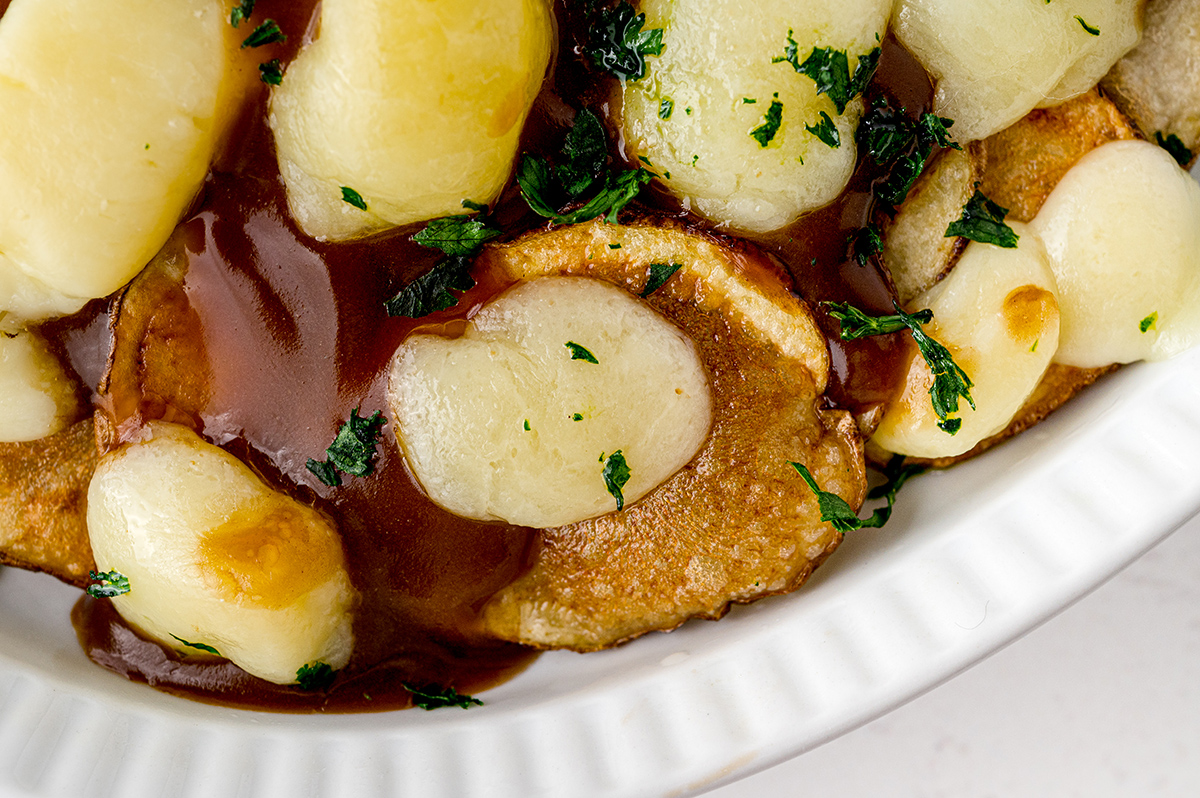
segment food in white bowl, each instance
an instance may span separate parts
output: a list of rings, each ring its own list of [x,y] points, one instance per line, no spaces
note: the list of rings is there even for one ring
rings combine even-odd
[[[69,319],[42,324],[46,304],[10,302],[3,323],[16,335],[43,334],[95,401],[96,469],[64,442],[86,439],[87,421],[0,449],[7,463],[47,462],[75,504],[25,470],[13,480],[76,521],[89,482],[95,497],[87,523],[46,530],[11,519],[6,560],[52,571],[92,590],[76,617],[92,658],[168,690],[239,705],[356,709],[456,702],[520,668],[534,647],[601,648],[799,586],[854,527],[887,519],[854,516],[866,493],[864,444],[881,464],[893,454],[941,463],[981,449],[1038,419],[1120,357],[1057,361],[1065,301],[1055,264],[1076,256],[1050,242],[1064,192],[1113,147],[1153,152],[1160,186],[1141,207],[1147,220],[1177,214],[1177,262],[1135,327],[1143,340],[1189,341],[1198,320],[1187,298],[1187,242],[1200,226],[1197,209],[1170,200],[1186,194],[1179,167],[1151,144],[1098,144],[1121,137],[1096,120],[1122,113],[1094,93],[1029,117],[969,150],[969,167],[941,184],[917,172],[955,157],[957,127],[926,111],[933,96],[927,76],[879,23],[840,42],[810,41],[813,16],[850,13],[811,2],[774,10],[809,20],[784,31],[753,73],[721,75],[781,85],[768,99],[723,84],[720,97],[758,110],[737,146],[789,159],[847,161],[808,198],[764,199],[755,180],[717,179],[718,211],[678,171],[700,167],[670,136],[637,138],[648,122],[717,158],[730,146],[729,122],[712,103],[678,106],[689,85],[673,47],[686,47],[686,13],[660,33],[630,7],[556,8],[561,38],[550,79],[540,83],[548,8],[513,3],[525,47],[504,91],[479,91],[444,58],[405,63],[370,58],[395,43],[364,36],[348,49],[309,7],[235,6],[226,45],[230,104],[221,106],[223,140],[194,204],[171,232],[127,222],[123,237],[158,254],[121,292]],[[231,499],[248,485],[305,518],[303,541],[250,533],[236,557],[253,568],[223,572],[241,588],[225,592],[186,546],[209,546],[217,529],[261,527],[265,515]],[[172,429],[241,474],[196,492],[173,485],[175,467],[136,471],[137,489],[108,490],[108,480],[170,438]],[[232,631],[289,572],[304,583],[293,654],[264,665],[269,636]],[[461,99],[479,118],[512,119],[489,139],[403,130],[413,103],[454,109]],[[888,232],[925,213],[942,240],[935,263],[899,266]],[[411,191],[386,192],[415,166],[429,167],[441,197],[408,207]],[[363,87],[334,119],[318,89],[333,77]],[[189,544],[174,553],[153,545],[163,504]],[[427,36],[479,62],[480,40],[448,29]],[[606,326],[630,306],[645,323],[620,347]],[[179,491],[219,517],[189,524],[188,501],[164,504],[153,496]],[[894,275],[911,266],[929,279],[901,304]],[[478,155],[480,182],[446,187],[441,180]],[[319,145],[314,119],[342,130],[337,144]],[[539,292],[558,279],[592,287],[560,295]],[[1190,145],[1171,131],[1141,132],[1181,151]],[[309,573],[303,552],[328,550],[334,529],[342,557],[313,556]],[[164,596],[134,611],[139,581]],[[451,362],[466,343],[475,344],[466,377]],[[18,0],[0,26],[39,12]],[[149,540],[145,558],[113,542]],[[345,62],[399,69],[386,79]],[[237,606],[195,613],[203,597]],[[768,158],[753,175],[779,184]],[[1107,60],[1134,43],[1126,28]],[[362,113],[362,142],[344,125]],[[741,37],[728,50],[748,58]]]

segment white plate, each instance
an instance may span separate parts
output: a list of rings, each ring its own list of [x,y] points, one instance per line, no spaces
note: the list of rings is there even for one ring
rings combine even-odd
[[[348,716],[291,716],[229,710],[180,700],[128,682],[87,662],[67,618],[78,592],[39,575],[0,568],[0,796],[314,798],[467,798],[689,795],[779,762],[866,722],[973,664],[1084,595],[1200,509],[1200,348],[1167,362],[1129,366],[1089,389],[1035,428],[979,459],[908,483],[887,528],[854,533],[799,593],[736,609],[720,623],[693,622],[670,634],[652,635],[616,650],[586,655],[548,653],[512,682],[483,694],[485,707]]]

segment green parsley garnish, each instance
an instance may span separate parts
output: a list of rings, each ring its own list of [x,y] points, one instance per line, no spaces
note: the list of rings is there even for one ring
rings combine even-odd
[[[213,647],[200,643],[194,643],[186,640],[173,634],[170,636],[182,644],[187,647],[196,649],[200,651],[218,656],[222,656],[218,650]]]
[[[359,417],[357,408],[351,411],[350,419],[341,426],[333,442],[326,450],[327,460],[323,462],[309,459],[306,467],[325,484],[332,487],[340,486],[341,480],[338,471],[354,476],[364,477],[372,474],[380,429],[388,421],[378,409],[368,418]]]
[[[357,208],[364,211],[368,209],[367,203],[358,191],[350,187],[342,186],[341,189],[342,198],[344,202]]]
[[[419,318],[457,305],[458,299],[451,291],[465,292],[475,286],[475,280],[469,275],[469,260],[461,257],[451,257],[434,266],[430,271],[412,281],[394,297],[384,303],[388,316]]]
[[[600,11],[597,19],[590,30],[585,52],[599,69],[606,71],[624,81],[635,81],[644,77],[646,70],[645,55],[659,56],[663,49],[663,29],[643,30],[646,14],[637,14],[632,6],[624,0],[614,8]]]
[[[253,12],[257,0],[241,0],[241,2],[232,9],[230,20],[231,25],[236,29],[242,21],[249,19]]]
[[[609,249],[613,249],[613,250],[622,248],[622,244],[620,243],[610,243],[608,246]]]
[[[536,213],[561,224],[572,224],[603,216],[609,222],[615,222],[619,211],[635,198],[643,186],[653,180],[653,174],[641,167],[617,172],[604,170],[607,154],[607,145],[603,129],[597,117],[591,111],[584,109],[577,114],[574,126],[567,136],[560,164],[552,169],[548,160],[531,154],[523,155],[517,170],[517,181],[529,207]],[[580,208],[562,215],[557,208],[580,199],[598,184],[600,190]]]
[[[581,413],[573,413],[572,416],[572,420],[576,422],[582,421],[584,417]]]
[[[530,431],[531,429],[530,423],[528,419],[526,419],[525,418],[523,427],[525,431]]]
[[[954,124],[952,120],[927,113],[914,120],[909,119],[883,102],[874,104],[861,120],[858,133],[859,143],[863,152],[889,171],[887,179],[875,188],[880,200],[894,207],[904,202],[916,178],[920,175],[933,152],[934,147],[962,149],[959,145],[951,140],[948,128]]]
[[[970,240],[994,245],[1005,248],[1016,248],[1019,237],[1012,228],[1003,221],[1009,210],[993,202],[980,192],[976,184],[974,193],[963,209],[962,217],[948,226],[944,237],[960,236]]]
[[[285,42],[287,38],[273,19],[268,19],[262,23],[243,41],[241,48],[255,48],[278,42]]]
[[[89,579],[98,582],[87,586],[86,593],[93,598],[99,599],[106,598],[111,598],[129,593],[131,589],[128,577],[114,570],[109,572],[101,572],[89,571]]]
[[[335,679],[336,673],[331,666],[323,662],[317,661],[303,666],[296,672],[297,685],[303,690],[310,691],[327,689]]]
[[[1144,334],[1156,326],[1158,316],[1157,312],[1153,312],[1139,322],[1139,331]]]
[[[879,229],[872,223],[861,229],[853,235],[851,247],[853,259],[861,266],[865,266],[869,263],[871,258],[882,252],[883,244]]]
[[[1181,166],[1186,167],[1194,157],[1194,153],[1189,149],[1177,135],[1171,134],[1164,138],[1162,132],[1155,132],[1155,140],[1157,144],[1168,152],[1177,162]]]
[[[806,125],[806,130],[814,135],[825,144],[831,148],[838,148],[840,145],[840,138],[839,131],[829,115],[824,111],[820,111],[819,114],[821,118],[815,126]]]
[[[471,706],[482,706],[483,702],[469,695],[459,693],[452,687],[441,688],[435,685],[429,685],[422,687],[418,687],[403,681],[402,686],[412,695],[412,705],[429,711],[441,708],[453,706],[468,710]]]
[[[500,235],[501,231],[490,226],[475,215],[462,214],[432,220],[419,232],[413,236],[413,241],[425,247],[439,250],[448,255],[468,257],[476,254],[485,242]]]
[[[777,133],[782,121],[783,104],[778,99],[778,94],[776,93],[767,111],[764,115],[762,123],[750,131],[750,136],[756,140],[760,146],[765,148]]]
[[[258,65],[261,81],[266,84],[276,86],[281,84],[283,75],[280,59],[273,59],[269,61]]]
[[[793,30],[789,29],[784,55],[772,58],[772,63],[789,62],[797,73],[805,74],[816,83],[818,94],[825,94],[833,101],[838,114],[842,114],[851,100],[860,95],[872,78],[877,67],[881,51],[878,46],[866,54],[858,57],[858,63],[852,75],[849,66],[849,61],[845,51],[838,51],[831,48],[814,48],[803,62],[799,61],[798,44],[793,37]]]
[[[658,112],[659,118],[663,120],[669,120],[673,112],[674,102],[669,98],[665,98],[661,100]]]
[[[742,104],[757,104],[757,99],[748,98],[743,96],[742,100]]]
[[[1080,24],[1084,31],[1093,36],[1099,36],[1100,32],[1099,28],[1092,27],[1080,16],[1076,14],[1075,18]]]
[[[868,493],[868,499],[886,498],[886,506],[879,508],[867,519],[861,519],[839,495],[819,489],[812,475],[803,464],[788,461],[815,494],[822,514],[821,520],[832,524],[836,530],[843,533],[865,528],[880,528],[888,521],[893,510],[897,493],[907,480],[925,471],[927,467],[919,465],[904,465],[904,455],[894,455],[882,471],[886,481]]]
[[[617,450],[606,459],[601,455],[603,463],[602,475],[607,491],[615,498],[618,512],[623,510],[624,498],[621,490],[628,481],[631,475],[630,470],[621,450]]]
[[[596,357],[586,348],[574,342],[568,341],[563,345],[571,351],[571,360],[582,360],[594,364],[598,364]]]
[[[683,266],[677,263],[668,264],[660,263],[649,264],[649,274],[644,288],[640,295],[644,299],[659,289]]]
[[[935,379],[929,390],[933,408],[939,419],[938,427],[952,436],[961,426],[961,420],[948,418],[950,414],[958,411],[958,401],[960,397],[966,400],[973,410],[975,405],[970,393],[973,383],[967,374],[954,362],[948,350],[924,331],[922,325],[931,322],[934,315],[929,308],[910,315],[895,305],[896,315],[872,317],[847,303],[824,303],[830,314],[840,325],[840,337],[844,340],[853,340],[876,335],[893,333],[908,329]]]

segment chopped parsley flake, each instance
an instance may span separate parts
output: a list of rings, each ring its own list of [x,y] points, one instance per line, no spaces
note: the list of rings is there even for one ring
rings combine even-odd
[[[1194,157],[1194,153],[1189,149],[1177,135],[1171,134],[1164,138],[1162,132],[1155,132],[1155,140],[1157,144],[1168,152],[1177,162],[1181,166],[1186,167]]]
[[[757,99],[748,98],[743,96],[742,101],[743,104],[757,104]]]
[[[561,161],[554,169],[546,159],[530,154],[523,155],[517,170],[517,181],[529,207],[536,213],[561,224],[572,224],[603,216],[610,223],[615,222],[619,211],[635,198],[643,186],[653,180],[653,174],[642,167],[616,172],[605,170],[604,166],[607,156],[606,141],[600,121],[591,111],[584,109],[577,114],[574,126],[567,136]],[[601,189],[577,210],[562,215],[557,209],[562,205],[582,199],[583,195],[599,183]]]
[[[348,204],[361,210],[366,211],[368,207],[367,203],[358,191],[350,187],[342,186],[341,191],[343,201]]]
[[[280,29],[277,22],[269,18],[259,25],[241,44],[241,48],[255,48],[278,42],[285,42],[287,38]]]
[[[241,2],[232,9],[230,20],[231,25],[236,29],[242,21],[248,20],[252,14],[257,0],[241,0]]]
[[[576,422],[582,421],[584,417],[581,413],[573,413],[572,416],[572,420]]]
[[[820,119],[815,126],[806,125],[806,130],[814,135],[821,141],[831,148],[838,148],[840,145],[840,138],[839,131],[829,115],[824,111],[819,111]]]
[[[799,59],[798,44],[793,37],[794,30],[789,30],[784,55],[772,58],[772,63],[788,62],[797,73],[805,74],[816,83],[818,94],[826,94],[834,104],[838,114],[842,114],[851,100],[860,95],[872,78],[877,67],[881,51],[879,46],[858,57],[858,63],[852,75],[846,52],[829,48],[814,48],[802,63]]]
[[[874,103],[861,120],[858,133],[861,148],[864,153],[889,171],[888,178],[877,186],[876,192],[880,200],[894,207],[903,203],[916,179],[921,174],[935,147],[962,149],[959,145],[951,140],[948,128],[954,124],[952,120],[927,113],[913,121],[884,103]]]
[[[200,643],[196,643],[190,642],[171,633],[171,637],[172,637],[186,647],[196,649],[200,651],[218,656],[222,656],[218,650],[213,647]]]
[[[329,687],[335,679],[336,673],[331,666],[323,662],[318,661],[302,666],[296,673],[297,683],[302,690],[310,691],[323,690]]]
[[[646,14],[637,14],[629,3],[623,0],[616,7],[600,11],[590,31],[585,51],[597,67],[624,81],[636,81],[644,77],[646,72],[645,55],[659,56],[663,49],[663,29],[643,30]]]
[[[107,572],[101,572],[89,571],[89,579],[97,582],[87,586],[86,593],[93,598],[99,599],[106,598],[111,598],[129,593],[131,589],[128,577],[114,570]]]
[[[685,108],[685,114],[689,116],[692,115],[693,111],[692,107],[689,106]]]
[[[922,325],[931,322],[934,315],[929,308],[910,315],[895,305],[896,315],[873,317],[846,303],[825,303],[831,317],[840,323],[840,335],[843,340],[853,340],[876,335],[894,333],[907,328],[935,379],[929,390],[933,408],[939,419],[938,427],[952,436],[961,427],[961,419],[947,417],[958,410],[960,397],[966,400],[974,410],[975,405],[970,393],[973,383],[967,374],[954,362],[948,350],[924,331]]]
[[[756,140],[761,147],[767,147],[778,131],[782,121],[783,104],[778,99],[778,94],[776,93],[767,111],[764,115],[762,123],[750,131],[750,136]]]
[[[674,105],[673,101],[669,98],[665,98],[661,100],[658,112],[659,118],[663,120],[669,120],[672,114]]]
[[[283,77],[283,73],[280,60],[278,59],[273,59],[267,62],[259,64],[260,80],[265,84],[274,86],[281,85]]]
[[[596,357],[586,348],[574,342],[568,341],[563,345],[571,351],[571,360],[582,360],[594,364],[598,364]]]
[[[652,294],[664,285],[683,265],[676,263],[668,264],[660,263],[655,263],[649,265],[649,274],[644,288],[640,295],[643,298],[647,297]]]
[[[530,423],[528,419],[525,419],[524,422],[523,427],[525,431],[530,431],[531,429]]]
[[[1151,329],[1155,328],[1158,317],[1157,312],[1153,312],[1139,322],[1139,331],[1144,334]]]
[[[338,471],[354,476],[364,477],[372,474],[380,430],[387,421],[380,410],[365,418],[359,417],[357,408],[351,411],[350,419],[341,426],[333,442],[326,450],[327,458],[325,462],[309,459],[306,467],[325,484],[332,487],[340,486],[341,480]]]
[[[452,687],[441,688],[435,685],[420,687],[405,682],[401,685],[411,694],[413,706],[429,711],[447,707],[457,707],[468,710],[471,706],[482,706],[484,702],[469,695],[459,693]]]
[[[458,299],[451,291],[463,292],[475,287],[475,282],[469,273],[469,262],[466,257],[452,256],[433,267],[430,271],[412,281],[394,297],[384,303],[388,315],[419,318],[457,305]]]
[[[873,224],[869,224],[854,234],[851,246],[853,259],[861,266],[867,266],[871,258],[882,252],[883,244],[879,229]]]
[[[960,236],[970,240],[994,245],[1005,248],[1016,248],[1019,237],[1012,228],[1003,221],[1009,210],[993,202],[980,192],[976,187],[973,195],[964,207],[962,217],[948,226],[944,237]]]
[[[608,246],[609,249],[619,249],[623,246],[619,243],[610,243]]]
[[[904,455],[894,455],[882,471],[886,481],[869,492],[868,499],[886,498],[886,506],[879,508],[867,519],[861,519],[840,496],[820,489],[804,464],[788,461],[817,497],[822,521],[831,523],[835,530],[843,533],[860,529],[882,527],[890,518],[898,492],[908,479],[928,469],[923,465],[905,465]]]
[[[616,501],[618,511],[623,510],[624,500],[622,489],[628,481],[631,475],[630,470],[621,450],[617,450],[606,459],[601,455],[603,463],[602,475],[607,491],[613,496]]]
[[[1093,36],[1099,36],[1100,32],[1099,28],[1091,27],[1081,16],[1077,15],[1075,17],[1084,31]]]
[[[432,220],[419,232],[413,236],[413,241],[425,247],[439,250],[448,255],[468,257],[476,254],[485,242],[500,235],[501,231],[490,226],[475,215],[461,214]]]

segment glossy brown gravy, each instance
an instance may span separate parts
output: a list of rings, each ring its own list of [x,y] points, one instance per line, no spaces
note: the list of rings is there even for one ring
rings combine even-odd
[[[477,610],[537,557],[536,530],[464,520],[433,506],[414,483],[403,463],[390,426],[385,426],[374,475],[364,478],[346,477],[341,488],[324,487],[304,466],[308,458],[319,459],[350,412],[386,411],[386,366],[399,341],[418,327],[453,331],[472,311],[507,286],[490,275],[476,274],[479,284],[452,310],[417,322],[387,317],[382,302],[435,264],[439,255],[411,242],[412,227],[350,243],[330,244],[307,239],[290,220],[266,121],[266,89],[258,86],[190,216],[166,247],[185,260],[182,298],[202,345],[178,349],[185,371],[212,375],[205,402],[189,408],[185,398],[142,393],[101,399],[118,429],[128,431],[153,418],[187,419],[205,436],[239,456],[273,485],[329,514],[339,524],[352,580],[363,598],[355,620],[355,656],[328,692],[307,692],[254,679],[229,663],[200,656],[180,656],[140,637],[106,603],[83,599],[72,615],[84,648],[96,663],[164,690],[221,704],[286,711],[371,711],[407,706],[410,698],[402,683],[448,685],[470,693],[505,679],[532,660],[529,650],[479,635]],[[848,238],[871,218],[874,174],[862,166],[840,200],[779,232],[751,240],[764,256],[781,264],[805,299],[849,301],[874,312],[891,311],[891,290],[878,265],[860,266],[848,259]],[[557,3],[562,37],[554,80],[543,89],[525,132],[523,150],[555,152],[576,108],[590,106],[604,113],[607,88],[583,64],[572,32],[575,12]],[[895,337],[879,337],[849,344],[831,340],[835,372],[828,398],[857,411],[886,400],[897,385],[903,348]],[[926,110],[931,93],[927,77],[903,50],[888,40],[871,93],[881,93],[913,112]],[[96,303],[91,315],[60,324],[57,338],[88,385],[99,383],[93,356],[106,332]],[[291,59],[311,21],[314,3],[259,0],[253,22],[274,17],[293,38],[263,58]],[[541,225],[511,185],[494,211],[508,238]],[[705,230],[663,192],[646,191],[628,215],[668,216]],[[171,347],[171,339],[151,339],[138,346]]]

